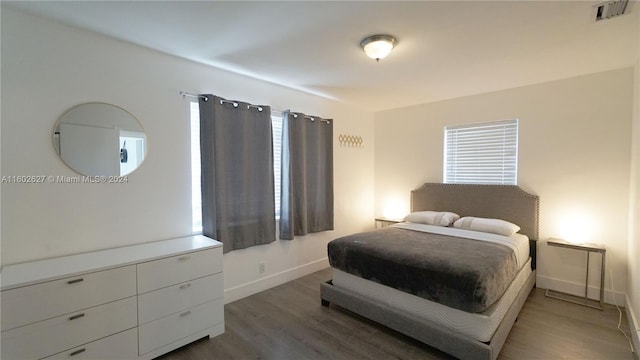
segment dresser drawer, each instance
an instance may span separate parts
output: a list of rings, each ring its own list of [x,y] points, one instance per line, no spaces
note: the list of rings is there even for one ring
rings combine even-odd
[[[1,295],[1,304],[2,314],[1,327],[3,331],[54,317],[74,311],[91,307],[136,295],[136,271],[135,264],[110,270],[91,273],[19,288],[3,291]]]
[[[29,359],[40,358],[54,354],[128,329],[134,328],[137,324],[136,296],[98,306],[10,330],[2,333],[2,359]]]
[[[138,354],[138,337],[137,329],[134,328],[105,338],[65,351],[44,359],[44,360],[71,359],[75,360],[80,359],[94,360],[98,359],[102,360],[131,359],[137,358]]]
[[[218,299],[162,318],[140,326],[139,329],[139,350],[141,355],[208,328],[224,321],[224,304],[222,299]]]
[[[222,270],[222,248],[208,249],[210,250],[199,251],[143,263],[137,265],[138,279],[138,294],[181,283],[194,279],[221,272]]]
[[[138,296],[138,316],[139,324],[143,324],[185,309],[223,297],[223,279],[222,272],[218,274],[171,286],[143,294]]]

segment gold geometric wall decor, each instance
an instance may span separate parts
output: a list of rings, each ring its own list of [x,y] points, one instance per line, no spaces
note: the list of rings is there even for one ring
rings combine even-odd
[[[358,148],[362,148],[363,146],[363,140],[361,136],[352,135],[346,134],[340,134],[338,138],[340,143],[340,146],[343,147]]]

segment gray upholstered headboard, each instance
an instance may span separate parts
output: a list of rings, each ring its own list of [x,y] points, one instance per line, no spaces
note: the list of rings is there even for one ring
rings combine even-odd
[[[520,233],[527,235],[531,239],[538,240],[539,206],[539,197],[528,193],[514,185],[476,185],[456,184],[426,183],[418,189],[411,191],[411,211],[431,210],[436,211],[451,211],[463,216],[469,216],[504,219],[521,227]]]

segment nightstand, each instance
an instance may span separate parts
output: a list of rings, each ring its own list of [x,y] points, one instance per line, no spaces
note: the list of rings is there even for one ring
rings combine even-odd
[[[554,293],[576,297],[573,295],[553,290],[547,289],[545,293],[545,296],[578,304],[589,307],[595,308],[600,310],[604,310],[604,290],[605,270],[606,248],[604,245],[591,243],[573,243],[558,239],[551,238],[546,241],[549,246],[554,246],[577,250],[586,252],[587,259],[585,281],[585,288],[584,297],[579,301],[559,296],[554,295]],[[592,300],[588,298],[589,266],[590,255],[592,252],[600,254],[601,258],[600,281],[600,293],[599,300]],[[589,302],[597,302],[599,305],[594,305]]]
[[[403,221],[402,219],[394,219],[382,217],[378,217],[376,218],[375,219],[375,228],[378,229],[386,227]]]

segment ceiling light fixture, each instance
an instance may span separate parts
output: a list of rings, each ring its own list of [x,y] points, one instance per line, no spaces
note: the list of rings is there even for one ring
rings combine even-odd
[[[391,51],[395,45],[397,41],[393,36],[389,35],[374,35],[366,38],[362,40],[360,44],[367,56],[378,61],[383,58],[387,56]]]

